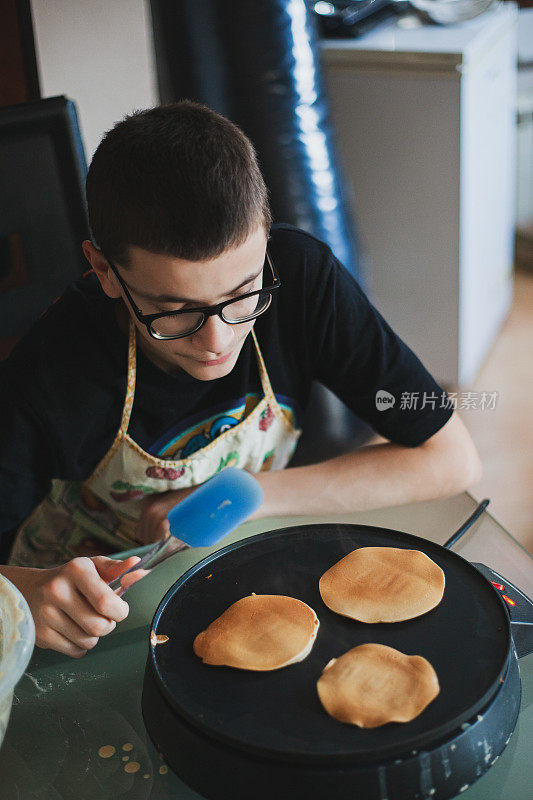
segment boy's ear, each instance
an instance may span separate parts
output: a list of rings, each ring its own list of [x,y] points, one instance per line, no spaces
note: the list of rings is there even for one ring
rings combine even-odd
[[[83,240],[82,247],[85,256],[98,278],[104,291],[108,297],[115,299],[121,297],[121,292],[115,277],[109,265],[102,252],[94,246],[90,240]]]

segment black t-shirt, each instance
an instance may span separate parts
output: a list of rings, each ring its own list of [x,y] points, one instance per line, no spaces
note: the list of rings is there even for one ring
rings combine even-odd
[[[417,446],[438,431],[452,415],[439,386],[401,339],[394,333],[347,270],[334,257],[329,247],[310,235],[286,224],[273,225],[268,246],[282,283],[266,313],[255,321],[255,330],[274,392],[281,406],[300,425],[313,379],[323,382],[357,414],[385,438],[405,446]],[[0,559],[6,558],[16,529],[49,491],[52,478],[79,480],[87,478],[110,447],[119,427],[126,389],[128,340],[116,322],[115,301],[107,298],[93,272],[73,283],[0,365]],[[232,372],[222,378],[202,382],[185,373],[169,374],[155,365],[137,347],[137,382],[129,433],[144,450],[164,458],[183,458],[209,441],[247,409],[262,392],[252,338],[249,334]],[[395,398],[394,406],[375,402],[377,391],[387,392]],[[417,399],[407,402],[404,392]],[[421,402],[426,395],[432,402]]]

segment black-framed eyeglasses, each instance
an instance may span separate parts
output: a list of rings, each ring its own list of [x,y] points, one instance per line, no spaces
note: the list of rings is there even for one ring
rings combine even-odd
[[[159,340],[167,340],[183,338],[197,332],[205,323],[210,316],[218,315],[225,322],[232,325],[242,323],[258,317],[266,311],[271,304],[273,292],[281,286],[281,282],[267,250],[263,270],[268,262],[272,273],[273,281],[272,285],[239,296],[215,305],[146,315],[142,313],[131,296],[127,286],[113,263],[106,257],[109,265],[120,284],[130,305],[139,321],[145,325],[150,336]]]

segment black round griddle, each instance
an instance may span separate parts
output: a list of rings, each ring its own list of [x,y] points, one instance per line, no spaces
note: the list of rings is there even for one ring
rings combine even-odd
[[[468,758],[480,775],[498,753],[490,732],[493,728],[503,750],[502,734],[507,737],[514,728],[520,697],[518,672],[512,650],[509,615],[500,596],[476,568],[456,554],[427,540],[390,530],[357,525],[315,524],[270,532],[235,543],[206,558],[182,576],[162,599],[151,628],[170,637],[167,643],[150,648],[143,695],[143,714],[150,735],[168,762],[184,779],[209,797],[247,797],[245,780],[242,796],[230,774],[236,769],[249,771],[248,780],[257,778],[258,763],[263,765],[261,787],[254,786],[253,797],[267,797],[287,783],[289,772],[296,795],[322,797],[318,772],[324,775],[329,787],[334,777],[342,782],[334,789],[341,798],[344,779],[348,798],[362,784],[375,787],[360,797],[395,797],[390,786],[383,795],[384,769],[395,771],[404,796],[414,762],[417,781],[432,768],[430,755],[454,744],[445,760],[464,761],[459,741],[467,742]],[[428,659],[437,672],[441,688],[439,696],[413,722],[364,730],[337,722],[327,715],[317,697],[316,681],[329,660],[364,642],[379,642]],[[388,546],[422,550],[443,569],[446,579],[445,595],[439,606],[421,617],[400,623],[363,624],[332,613],[321,600],[318,588],[319,576],[350,551],[363,546]],[[204,665],[193,653],[193,639],[232,603],[253,592],[260,594],[286,594],[304,601],[315,610],[321,623],[312,652],[303,662],[273,672],[257,673]],[[477,758],[472,759],[472,731],[477,724],[476,741],[482,743]],[[504,708],[491,723],[487,710],[499,705]],[[462,778],[457,766],[449,787]],[[197,781],[190,765],[195,754]],[[437,797],[454,796],[440,792]]]

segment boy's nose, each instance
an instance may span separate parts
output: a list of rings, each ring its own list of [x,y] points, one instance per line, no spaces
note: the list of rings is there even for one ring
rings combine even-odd
[[[231,325],[227,324],[217,315],[210,316],[204,325],[193,337],[196,349],[202,350],[204,355],[226,355],[231,349],[232,344],[234,340],[234,332]]]

